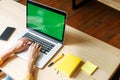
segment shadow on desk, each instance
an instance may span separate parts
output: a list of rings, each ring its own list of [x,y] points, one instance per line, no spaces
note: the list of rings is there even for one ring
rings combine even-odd
[[[65,43],[64,41],[65,45],[68,45],[79,44],[86,43],[90,43],[90,41],[91,40],[85,39],[81,36],[75,36],[76,34],[72,32],[66,32],[65,35]]]
[[[81,71],[80,67],[84,64],[83,60],[78,66],[74,72],[72,76],[73,78],[77,77],[77,76]]]

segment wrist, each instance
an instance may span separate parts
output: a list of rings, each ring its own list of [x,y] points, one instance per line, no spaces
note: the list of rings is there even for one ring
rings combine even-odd
[[[7,58],[13,54],[14,54],[14,49],[10,48],[8,49],[7,49],[1,53],[4,53],[0,55],[0,59],[4,62]]]
[[[28,58],[27,60],[28,64],[34,64],[35,62],[36,61],[32,58]]]
[[[27,54],[29,55],[27,59],[28,62],[35,63],[37,58],[33,57],[34,56]]]
[[[11,48],[10,49],[9,47],[8,52],[13,53],[15,53],[15,51],[14,47]]]
[[[28,72],[31,73],[33,72],[33,66],[35,61],[33,60],[35,59],[30,58],[27,60],[28,68]]]

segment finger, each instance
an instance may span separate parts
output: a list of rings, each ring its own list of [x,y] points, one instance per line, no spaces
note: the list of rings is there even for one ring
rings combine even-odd
[[[24,42],[33,42],[31,39],[23,37],[24,38],[19,39],[22,40]]]
[[[34,43],[34,47],[36,47],[36,43]]]
[[[22,42],[24,44],[27,42],[25,38],[21,38],[20,37],[19,42]]]
[[[23,44],[23,46],[28,46],[33,43],[29,42],[23,42],[20,44]]]
[[[23,44],[22,48],[25,49],[26,49],[30,46],[27,44]]]
[[[38,47],[36,52],[38,52],[36,53],[40,52],[41,48],[42,47]]]
[[[34,46],[36,50],[38,47],[38,43],[35,43]]]
[[[33,42],[30,46],[30,48],[34,46],[34,44]]]
[[[41,47],[41,46],[38,42],[37,44],[37,48]]]
[[[36,53],[40,52],[40,45],[37,43],[35,43],[35,45]]]
[[[41,46],[37,49],[38,55],[40,53],[41,47]]]
[[[40,43],[39,45],[39,49],[41,47]]]
[[[26,38],[22,41],[29,43],[27,42],[31,42],[33,41],[27,38]]]
[[[29,44],[27,43],[23,43],[23,46],[29,46]]]
[[[40,53],[41,47],[39,47],[38,50],[38,55],[40,55],[41,51]]]
[[[36,44],[36,48],[39,48],[39,44],[37,42]]]
[[[33,43],[29,41],[29,42],[26,43],[28,44],[29,46]]]

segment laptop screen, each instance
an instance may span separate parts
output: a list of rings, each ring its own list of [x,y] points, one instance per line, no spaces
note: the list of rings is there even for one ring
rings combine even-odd
[[[63,39],[64,32],[65,26],[65,21],[66,15],[65,13],[55,9],[39,4],[33,2],[29,2],[28,0],[27,7],[27,27],[29,28],[45,34],[58,40],[62,41]]]

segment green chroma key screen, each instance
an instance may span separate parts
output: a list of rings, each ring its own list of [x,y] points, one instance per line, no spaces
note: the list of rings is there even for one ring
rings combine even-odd
[[[31,28],[38,31],[50,36],[55,38],[61,41],[63,38],[64,30],[65,16],[51,11],[43,8],[41,7],[36,6],[28,3],[27,8],[28,12],[27,10],[27,24],[28,28]]]

